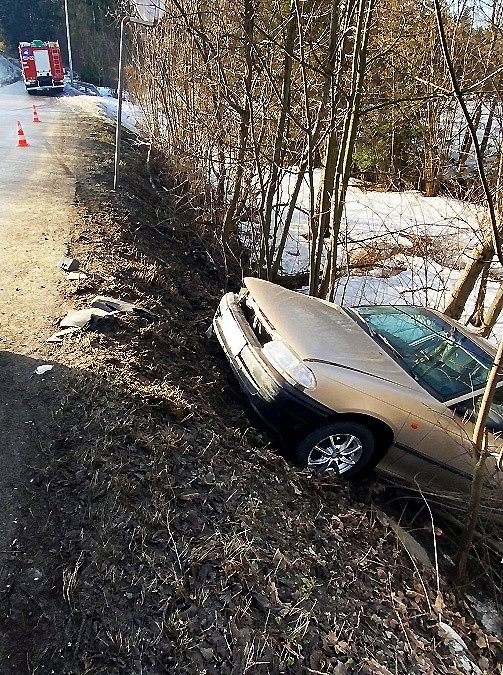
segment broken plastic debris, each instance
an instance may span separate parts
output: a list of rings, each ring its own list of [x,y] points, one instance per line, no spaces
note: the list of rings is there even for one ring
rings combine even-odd
[[[83,328],[84,326],[96,324],[98,323],[101,317],[109,316],[111,312],[100,308],[93,307],[79,310],[70,311],[60,322],[61,328],[74,327]]]
[[[145,308],[138,305],[107,296],[96,296],[91,303],[91,307],[101,308],[110,312],[114,311],[121,312],[133,312],[144,313],[154,317],[156,316],[155,314]]]
[[[70,280],[74,280],[78,281],[86,279],[89,276],[83,272],[79,272],[73,271],[67,274],[67,279]]]
[[[39,375],[43,374],[53,369],[53,365],[45,364],[46,365],[41,365],[36,368],[34,372]]]
[[[100,308],[106,311],[110,312],[115,311],[132,312],[136,306],[130,303],[109,297],[105,296],[96,296],[91,302],[91,307]]]
[[[64,329],[53,334],[47,341],[50,342],[62,342],[62,338],[66,335],[82,329],[106,329],[111,322],[115,321],[117,315],[121,312],[125,312],[129,313],[134,312],[147,315],[154,318],[159,318],[149,310],[131,303],[106,296],[96,296],[91,303],[91,307],[79,310],[71,310],[60,322],[60,328]],[[86,278],[86,274],[78,273],[71,278]]]
[[[62,342],[64,336],[73,333],[80,331],[82,329],[79,327],[69,327],[55,333],[48,338],[47,342]]]
[[[64,257],[59,260],[58,265],[61,269],[67,272],[78,270],[79,266],[78,260],[73,258],[68,257]]]

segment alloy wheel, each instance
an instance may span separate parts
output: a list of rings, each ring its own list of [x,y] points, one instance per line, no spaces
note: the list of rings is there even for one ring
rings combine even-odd
[[[308,457],[307,466],[317,472],[343,474],[355,466],[360,459],[362,454],[363,448],[361,441],[357,436],[350,434],[339,434],[328,436],[317,443],[310,452]]]

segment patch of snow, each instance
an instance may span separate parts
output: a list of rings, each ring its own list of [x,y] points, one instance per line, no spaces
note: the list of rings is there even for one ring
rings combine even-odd
[[[54,366],[50,364],[39,365],[35,370],[34,373],[41,375],[52,370]]]
[[[108,87],[104,87],[98,86],[97,88],[99,91],[102,97],[109,97],[114,98],[116,95],[116,90],[114,90]]]
[[[477,614],[478,618],[484,629],[499,639],[503,639],[503,616],[500,609],[488,599],[481,600],[467,594],[466,599]]]
[[[101,97],[69,92],[70,97],[68,100],[62,99],[65,104],[73,108],[77,108],[89,115],[97,116],[115,122],[117,116],[118,100],[109,96]],[[123,101],[122,108],[122,122],[124,127],[133,132],[137,131],[139,121],[143,120],[144,116],[140,108],[134,104],[128,101]],[[65,88],[65,93],[67,92],[67,88]]]
[[[450,243],[446,255],[452,256],[455,250],[461,255],[466,249],[476,244],[476,235],[486,215],[484,208],[455,199],[442,197],[424,197],[419,191],[391,192],[365,191],[352,182],[347,191],[344,215],[343,234],[347,248],[353,250],[380,242],[395,246],[411,248],[414,241],[422,237],[441,237]],[[282,263],[282,272],[289,275],[300,273],[308,269],[309,214],[309,184],[304,180],[297,202]],[[296,179],[297,174],[293,171],[284,178],[277,203],[281,205],[288,204]],[[277,210],[276,223],[280,235],[287,207],[279,206]],[[316,170],[314,177],[314,189],[316,194],[322,171]]]
[[[14,60],[0,54],[0,86],[4,86],[15,82],[21,78],[21,71],[20,67],[16,64]]]
[[[144,121],[144,114],[140,107],[127,100],[123,100],[122,107],[122,124],[131,131],[137,131],[139,123]],[[118,100],[114,98],[106,97],[97,99],[100,107],[107,118],[112,120],[115,122],[117,118]]]

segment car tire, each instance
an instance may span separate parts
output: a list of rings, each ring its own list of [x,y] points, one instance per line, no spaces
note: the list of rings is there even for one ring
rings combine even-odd
[[[346,479],[352,479],[363,475],[365,471],[373,467],[373,459],[375,455],[375,441],[373,435],[369,429],[360,423],[340,421],[320,427],[306,436],[299,444],[293,454],[295,462],[300,466],[309,468],[315,472],[326,475],[336,475]]]

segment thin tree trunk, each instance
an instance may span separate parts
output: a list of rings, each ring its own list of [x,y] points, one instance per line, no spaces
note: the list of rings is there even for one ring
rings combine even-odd
[[[495,325],[500,315],[503,308],[503,283],[501,282],[494,299],[487,312],[478,334],[485,338],[488,338]]]
[[[330,205],[334,189],[335,175],[338,158],[338,128],[336,115],[341,97],[341,83],[345,68],[346,55],[349,50],[352,19],[357,5],[357,0],[351,0],[346,9],[344,16],[344,24],[337,59],[338,68],[336,77],[332,77],[331,82],[332,95],[334,100],[332,101],[328,136],[326,141],[322,175],[319,187],[317,201],[317,211],[310,225],[310,254],[309,277],[309,294],[315,296],[319,295],[319,281],[322,262],[322,256],[324,240],[330,226]],[[340,23],[339,16],[339,2],[332,4],[332,25]],[[335,69],[335,59],[336,49],[335,42],[332,41],[333,65]]]
[[[278,273],[299,193],[304,179],[304,175],[309,167],[309,160],[314,150],[318,146],[325,121],[325,116],[334,79],[334,71],[337,60],[337,43],[339,36],[339,10],[340,4],[339,0],[332,0],[330,27],[330,39],[327,62],[325,68],[325,73],[322,94],[317,113],[315,117],[314,126],[299,166],[299,171],[283,225],[282,235],[271,270],[271,279],[275,279]],[[310,244],[310,262],[309,269],[312,269],[311,252],[315,238],[311,229],[316,218],[313,212],[310,222],[311,231]],[[332,111],[336,103],[332,102]]]
[[[434,127],[436,119],[436,113],[432,109],[434,104],[428,100],[427,105],[427,130],[424,141],[424,182],[423,189],[425,197],[432,197],[437,195],[439,183],[438,178],[438,143],[437,145],[438,136]]]
[[[485,463],[488,453],[488,443],[486,425],[497,384],[499,380],[499,373],[503,360],[503,341],[501,339],[493,365],[488,378],[474,430],[473,439],[475,465],[474,470],[467,517],[459,548],[452,578],[455,584],[459,584],[464,578],[479,512],[483,488],[485,468]]]
[[[254,6],[252,0],[244,0],[244,5],[243,24],[245,40],[245,61],[246,65],[245,84],[245,99],[241,117],[239,133],[239,144],[236,162],[236,173],[233,184],[232,194],[224,217],[222,229],[222,238],[224,243],[228,241],[235,222],[236,211],[240,198],[245,167],[245,159],[248,142],[250,119],[251,97],[251,90],[253,74],[253,64],[252,53],[254,26]]]
[[[485,261],[482,271],[480,281],[479,289],[476,300],[474,310],[471,316],[469,318],[467,322],[478,328],[483,325],[484,317],[484,306],[490,267],[490,263]]]
[[[284,61],[282,79],[282,91],[280,104],[281,108],[275,134],[274,149],[271,164],[263,215],[261,219],[262,233],[262,240],[259,264],[259,274],[266,267],[266,275],[269,280],[271,273],[271,262],[272,258],[271,245],[269,239],[271,231],[274,198],[279,186],[279,177],[285,140],[285,134],[290,110],[293,58],[296,30],[296,19],[295,0],[291,0],[284,49]]]
[[[469,129],[466,129],[464,136],[462,145],[460,150],[458,164],[456,172],[456,178],[460,179],[466,168],[466,162],[469,155],[472,144],[472,137]],[[473,123],[476,128],[478,128],[482,113],[482,98],[479,96],[476,107],[473,119]]]
[[[335,176],[337,166],[338,154],[337,150],[338,146],[337,136],[334,129],[330,134],[327,141],[323,172],[318,199],[318,219],[313,219],[310,258],[310,273],[309,294],[315,296],[319,296],[319,282],[322,260],[322,254],[325,237],[330,227],[331,202],[334,190]],[[331,126],[335,124],[333,120]]]
[[[331,203],[330,228],[330,247],[320,289],[320,295],[325,296],[333,301],[335,293],[337,266],[337,259],[338,239],[347,189],[349,183],[350,173],[359,119],[366,65],[366,59],[371,22],[376,0],[360,0],[358,11],[358,19],[353,56],[352,88],[349,107],[346,116],[342,140],[339,146],[338,163]]]
[[[497,96],[492,98],[490,106],[487,120],[484,129],[484,134],[481,143],[480,150],[482,155],[486,155],[485,154],[490,136],[495,113],[498,103]]]
[[[445,315],[455,319],[459,319],[463,312],[467,301],[475,286],[477,279],[487,263],[490,263],[494,255],[494,251],[492,239],[486,239],[485,242],[478,244],[472,251],[470,258],[453,290],[449,301],[443,311]]]

